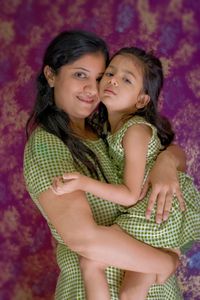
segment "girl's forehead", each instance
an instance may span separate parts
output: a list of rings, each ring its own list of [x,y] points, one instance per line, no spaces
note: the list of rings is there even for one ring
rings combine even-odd
[[[123,53],[125,54],[119,54],[114,57],[113,58],[110,62],[110,65],[117,63],[123,62],[124,63],[130,63],[138,67],[141,67],[142,63],[140,59],[135,56],[135,55],[127,53]]]
[[[139,58],[132,54],[126,53],[122,54],[119,54],[114,57],[110,62],[109,66],[111,67],[115,67],[124,68],[124,67],[136,70],[141,73],[143,73],[144,66],[142,61]]]

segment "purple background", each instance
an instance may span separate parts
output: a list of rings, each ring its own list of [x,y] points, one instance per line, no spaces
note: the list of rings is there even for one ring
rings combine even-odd
[[[187,172],[194,177],[196,185],[200,188],[200,180],[199,176],[200,160],[198,156],[200,119],[199,114],[200,82],[200,8],[199,1],[193,0],[161,0],[116,1],[110,0],[55,0],[51,2],[46,0],[1,0],[0,21],[0,111],[0,132],[1,136],[0,143],[0,203],[1,207],[0,214],[0,300],[52,300],[58,271],[55,259],[55,243],[50,234],[47,226],[25,190],[22,171],[23,167],[23,152],[25,140],[24,127],[30,110],[34,101],[34,82],[36,73],[40,67],[43,52],[50,40],[59,32],[66,29],[79,28],[94,31],[105,39],[109,44],[111,53],[123,46],[134,45],[156,50],[164,65],[166,79],[162,96],[161,106],[162,110],[172,121],[177,134],[177,141],[184,148],[187,155],[188,168]],[[195,243],[182,259],[182,264],[177,273],[185,299],[200,299],[200,243]]]

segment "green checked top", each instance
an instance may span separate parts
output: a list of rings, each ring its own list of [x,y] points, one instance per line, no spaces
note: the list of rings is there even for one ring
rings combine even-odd
[[[89,175],[86,169],[82,166],[81,170],[75,168],[72,157],[67,147],[60,139],[38,127],[32,134],[27,143],[25,148],[24,159],[24,174],[28,191],[31,197],[47,221],[53,236],[58,241],[57,250],[57,261],[60,269],[60,273],[57,284],[55,296],[55,300],[85,300],[85,292],[79,268],[78,259],[77,255],[73,252],[65,245],[53,226],[49,221],[39,204],[38,199],[39,194],[49,188],[54,177],[62,175],[64,173],[84,170],[86,175]],[[119,215],[124,213],[120,211],[119,206],[98,198],[88,193],[87,198],[91,207],[95,221],[99,224],[108,226],[113,224]],[[112,159],[109,158],[108,151],[103,141],[101,139],[94,141],[85,140],[85,144],[95,152],[100,161],[106,177],[110,183],[118,183],[118,171],[113,163]],[[182,298],[174,276],[163,285],[152,286],[148,295],[148,300],[177,300]],[[110,266],[106,271],[108,281],[110,288],[111,300],[118,300],[119,290],[123,276],[123,272]],[[100,177],[103,181],[103,176]]]

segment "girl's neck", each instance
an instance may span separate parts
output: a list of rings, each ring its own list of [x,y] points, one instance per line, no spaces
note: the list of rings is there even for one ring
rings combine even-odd
[[[111,128],[111,133],[114,133],[121,128],[124,123],[126,119],[125,115],[121,114],[113,113],[108,113],[108,117]]]

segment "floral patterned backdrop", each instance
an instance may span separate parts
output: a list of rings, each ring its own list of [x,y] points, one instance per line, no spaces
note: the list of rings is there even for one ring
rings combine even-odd
[[[59,32],[66,29],[79,28],[94,31],[105,39],[108,43],[112,52],[125,45],[135,45],[150,49],[155,49],[157,54],[161,57],[164,67],[166,79],[161,104],[162,111],[172,120],[177,134],[177,141],[184,148],[187,155],[188,173],[194,177],[196,185],[200,188],[198,147],[200,143],[200,122],[199,113],[200,101],[200,4],[198,0],[123,0],[119,1],[111,0],[56,0],[52,1],[44,0],[0,0],[0,114],[1,118],[0,127],[0,153],[1,157],[0,170],[0,292],[0,300],[52,300],[54,292],[58,271],[55,259],[55,243],[51,236],[46,224],[37,210],[26,191],[23,178],[23,152],[25,141],[25,132],[24,127],[35,97],[35,77],[40,66],[44,50],[51,39]],[[200,299],[200,243],[196,242],[182,258],[182,265],[178,270],[177,274],[185,299],[192,300]]]

